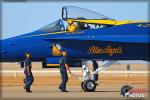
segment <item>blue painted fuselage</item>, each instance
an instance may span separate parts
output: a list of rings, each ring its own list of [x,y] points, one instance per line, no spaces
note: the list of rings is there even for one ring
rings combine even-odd
[[[111,59],[120,60],[149,60],[148,53],[149,46],[150,42],[149,38],[150,36],[149,32],[150,30],[150,26],[148,26],[150,23],[136,23],[132,24],[127,24],[115,26],[104,28],[89,29],[83,30],[78,30],[75,32],[71,33],[63,31],[59,33],[47,33],[43,31],[39,31],[39,30],[33,32],[18,36],[2,40],[1,41],[2,45],[1,52],[1,61],[4,62],[14,62],[23,61],[24,59],[24,55],[26,52],[30,52],[32,56],[32,61],[44,61],[44,59],[49,57],[53,57],[52,53],[52,43],[57,43],[62,45],[62,49],[68,52],[68,57],[71,59],[90,59],[113,60]]]

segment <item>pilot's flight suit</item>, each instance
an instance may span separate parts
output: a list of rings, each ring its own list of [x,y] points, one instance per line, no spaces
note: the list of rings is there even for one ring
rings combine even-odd
[[[67,31],[70,32],[75,32],[77,30],[77,26],[76,25],[72,23],[73,24],[71,24],[67,27]]]
[[[26,77],[24,81],[25,85],[26,92],[31,92],[33,91],[30,91],[30,87],[32,84],[34,80],[34,79],[31,69],[32,65],[31,67],[31,62],[29,58],[26,58],[25,61],[25,66],[24,73]],[[29,72],[28,74],[27,67],[29,68]]]
[[[62,92],[66,92],[66,84],[68,80],[67,70],[65,64],[67,64],[66,57],[64,55],[60,60],[60,69],[61,77],[62,81],[59,87],[59,88]]]

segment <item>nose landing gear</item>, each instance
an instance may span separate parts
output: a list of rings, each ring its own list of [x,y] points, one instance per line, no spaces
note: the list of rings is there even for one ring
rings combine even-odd
[[[87,80],[83,82],[82,81],[81,86],[83,91],[86,92],[94,92],[96,88],[96,83],[92,80]]]
[[[84,65],[82,65],[82,70],[83,78],[81,83],[81,87],[84,92],[94,92],[96,88],[96,84],[94,80],[92,78],[92,74],[89,69],[88,66]]]
[[[109,61],[103,65],[102,66],[101,68],[98,68],[93,72],[90,71],[88,66],[87,65],[86,66],[84,61],[84,63],[82,66],[82,75],[83,73],[82,77],[83,76],[81,84],[81,87],[84,92],[94,92],[96,89],[97,84],[96,83],[94,80],[93,76],[95,75],[93,74],[98,74],[99,72],[104,70],[110,66],[111,65],[115,63],[117,61],[115,60],[111,60],[113,61]]]

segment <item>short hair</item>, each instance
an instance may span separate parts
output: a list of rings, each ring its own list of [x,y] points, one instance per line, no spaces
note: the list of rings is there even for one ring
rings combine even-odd
[[[30,57],[30,53],[26,52],[25,55],[26,58]]]

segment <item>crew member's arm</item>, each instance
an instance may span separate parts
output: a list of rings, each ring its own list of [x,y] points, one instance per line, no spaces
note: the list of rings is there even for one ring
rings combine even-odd
[[[68,65],[69,64],[65,64],[66,69],[68,70],[69,74],[72,74],[70,69]]]
[[[27,72],[30,77],[30,72],[28,64],[27,66]]]
[[[25,65],[27,72],[28,75],[30,75],[29,63],[28,65],[28,63],[30,62],[26,61],[25,60]]]

